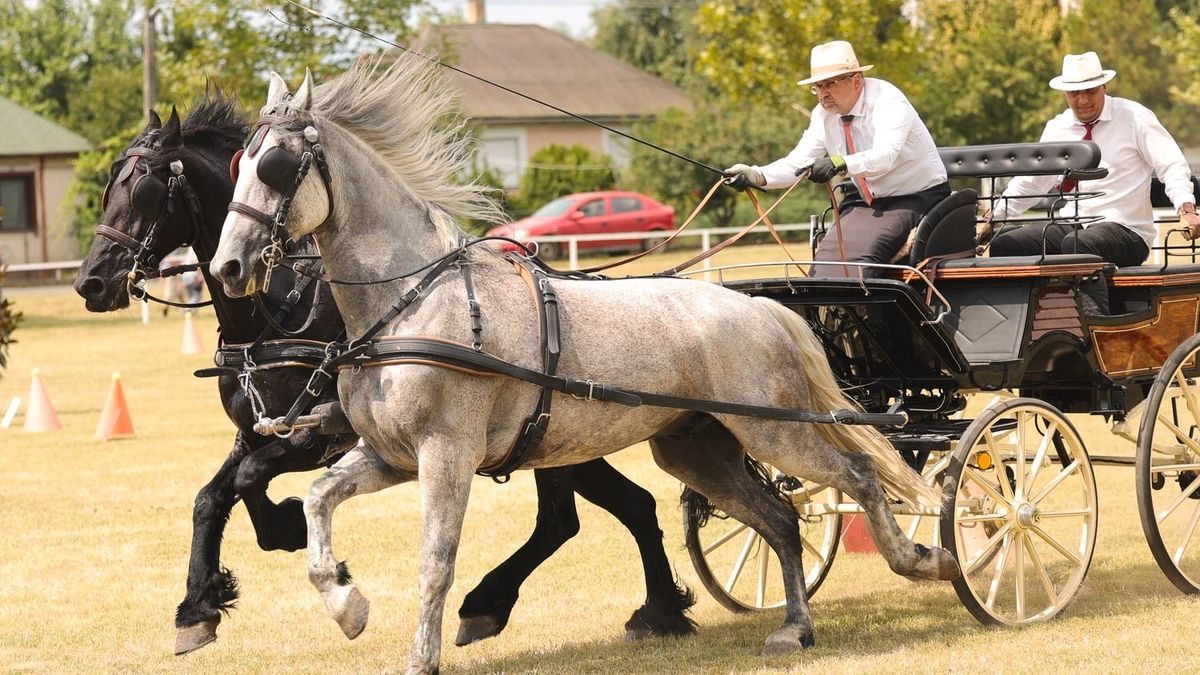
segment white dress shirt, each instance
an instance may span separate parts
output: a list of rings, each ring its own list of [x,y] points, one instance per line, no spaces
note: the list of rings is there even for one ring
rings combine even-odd
[[[851,132],[856,152],[851,154],[847,146],[840,114],[818,105],[813,112],[810,124],[797,145],[787,156],[760,168],[770,188],[791,185],[796,181],[796,171],[809,166],[818,157],[840,155],[845,159],[848,174],[864,177],[872,194],[881,197],[913,194],[946,182],[947,174],[931,135],[909,101],[897,87],[883,80],[864,77],[864,88],[852,111]]]
[[[1103,195],[1077,202],[1080,216],[1099,216],[1101,220],[1122,224],[1141,236],[1150,248],[1154,245],[1157,232],[1150,202],[1151,174],[1156,174],[1164,184],[1166,193],[1178,211],[1185,203],[1194,202],[1190,168],[1177,144],[1152,111],[1135,101],[1107,96],[1092,132],[1092,139],[1101,149],[1100,166],[1108,169],[1107,178],[1091,181],[1079,181],[1079,191],[1103,191]],[[1082,140],[1086,129],[1069,108],[1047,123],[1039,141],[1047,142]],[[1023,176],[1015,178],[1002,194],[1006,197],[1037,194],[1044,195],[1057,185],[1061,175]],[[1018,216],[1043,197],[1001,199],[994,211],[994,219],[1001,220]]]

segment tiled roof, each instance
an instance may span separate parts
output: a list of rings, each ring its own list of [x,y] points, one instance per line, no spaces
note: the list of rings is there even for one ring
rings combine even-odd
[[[448,49],[447,59],[455,66],[580,115],[602,119],[643,118],[671,107],[690,109],[692,105],[680,88],[554,31],[535,25],[463,24],[440,27]],[[568,119],[566,115],[456,72],[448,70],[447,75],[458,90],[467,114],[482,121],[546,119]]]
[[[84,138],[35,113],[24,108],[6,98],[0,97],[0,156],[74,155],[90,150],[91,146]]]

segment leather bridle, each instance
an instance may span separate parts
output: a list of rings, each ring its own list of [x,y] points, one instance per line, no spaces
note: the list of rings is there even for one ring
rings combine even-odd
[[[323,226],[333,218],[333,205],[332,176],[313,120],[303,128],[302,138],[304,145],[300,158],[277,144],[266,150],[257,165],[257,174],[260,182],[281,194],[282,198],[274,214],[269,215],[249,205],[234,200],[229,204],[228,211],[243,215],[270,228],[271,243],[260,252],[260,258],[266,267],[262,292],[268,291],[273,270],[286,256],[283,239],[284,226],[293,204],[295,195],[315,162],[327,195],[328,209],[326,217],[318,227]],[[231,176],[236,183],[238,165],[244,151],[252,157],[257,153],[268,130],[274,125],[291,124],[293,120],[275,113],[281,106],[287,108],[286,99],[269,112],[262,115],[246,148],[235,155],[231,163]]]
[[[151,224],[145,236],[140,240],[122,231],[103,224],[98,224],[94,232],[133,254],[133,266],[127,274],[127,290],[134,299],[145,300],[151,297],[140,284],[146,280],[164,275],[159,269],[161,261],[153,250],[160,223],[175,213],[177,200],[183,201],[192,226],[191,236],[180,245],[192,245],[199,235],[202,214],[199,201],[185,176],[182,160],[174,160],[169,165],[171,175],[165,184],[151,172],[148,161],[157,151],[151,147],[137,147],[128,149],[121,161],[125,162],[119,173],[106,186],[102,200],[102,209],[107,207],[110,189],[114,186],[128,182],[140,165],[143,172],[135,178],[129,192],[131,206],[143,216],[151,220]]]

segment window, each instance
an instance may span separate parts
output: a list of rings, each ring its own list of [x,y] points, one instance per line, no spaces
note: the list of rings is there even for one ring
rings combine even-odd
[[[33,175],[0,175],[0,231],[20,231],[36,229],[36,224],[33,215]]]
[[[624,213],[642,210],[643,206],[639,199],[631,197],[614,197],[612,203],[612,209],[614,214]]]
[[[591,217],[604,215],[605,211],[604,207],[604,203],[602,199],[598,199],[587,202],[578,209],[586,216]]]

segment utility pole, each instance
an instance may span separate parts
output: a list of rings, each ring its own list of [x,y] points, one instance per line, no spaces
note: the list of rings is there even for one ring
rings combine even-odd
[[[154,0],[146,0],[146,8],[143,26],[143,108],[144,117],[148,120],[158,97],[158,84],[156,58],[156,20],[157,11],[154,7]]]

